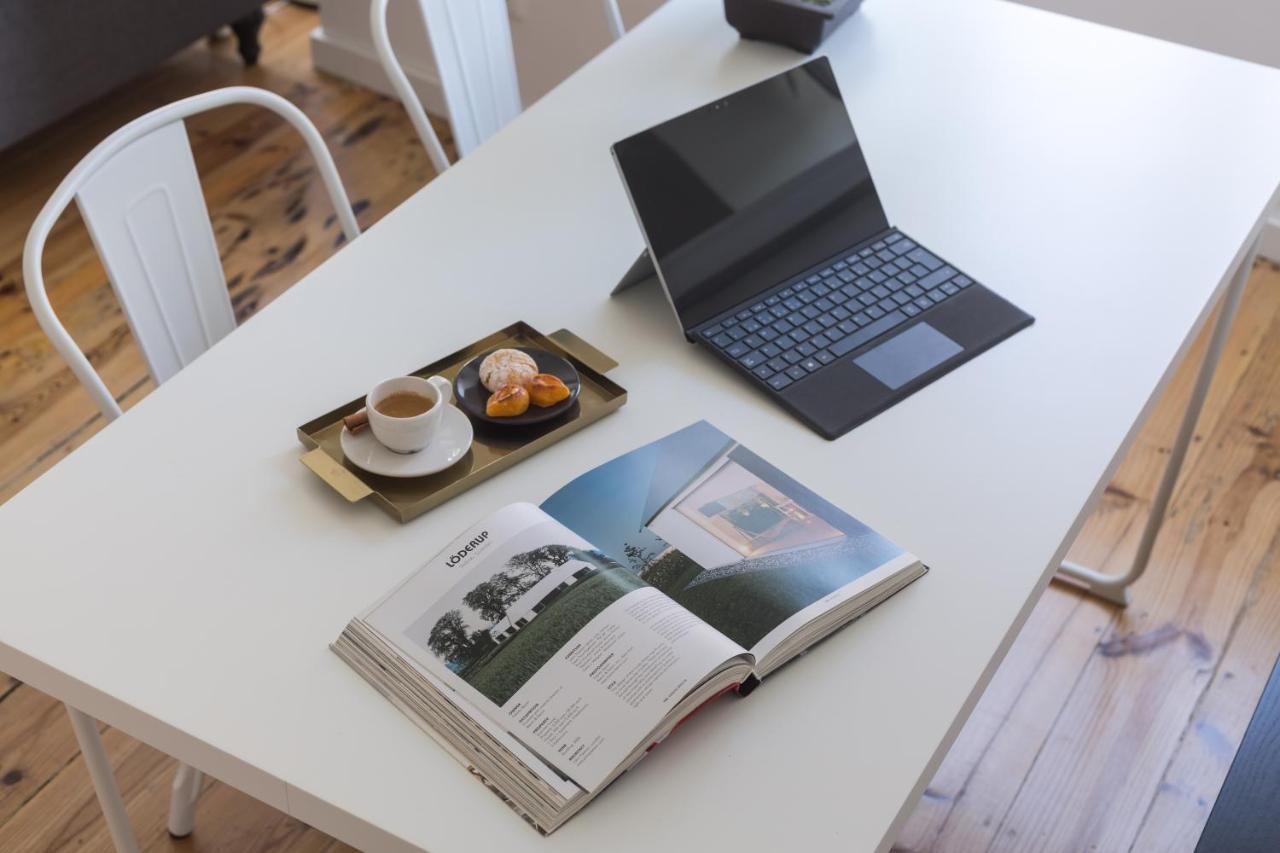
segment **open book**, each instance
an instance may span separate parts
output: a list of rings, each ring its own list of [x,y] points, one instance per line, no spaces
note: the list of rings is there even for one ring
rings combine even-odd
[[[469,530],[347,626],[332,648],[540,831],[552,832],[659,743],[691,712],[724,692],[748,693],[768,673],[922,575],[927,569],[913,557],[787,476],[704,421],[592,469],[537,506],[505,505]]]

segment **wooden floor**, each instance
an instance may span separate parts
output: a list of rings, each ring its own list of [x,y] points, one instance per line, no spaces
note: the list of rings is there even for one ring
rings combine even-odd
[[[1153,561],[1128,610],[1118,611],[1055,583],[1040,602],[897,842],[901,851],[1052,850],[1192,850],[1280,644],[1280,271],[1264,264],[1255,270]],[[273,8],[266,25],[261,68],[242,70],[231,43],[194,46],[156,71],[15,149],[0,153],[0,501],[7,499],[103,426],[91,402],[47,344],[28,310],[21,280],[21,245],[31,220],[60,178],[97,141],[137,114],[187,94],[240,81],[273,89],[298,103],[321,128],[366,227],[431,178],[431,168],[398,104],[312,71],[306,39],[315,15],[290,6]],[[252,110],[226,109],[189,124],[236,311],[242,322],[338,248],[339,232],[300,142],[280,122]],[[109,850],[109,841],[61,704],[0,674],[0,851]],[[176,843],[163,831],[173,761],[113,729],[103,735],[144,850],[313,851],[345,849],[338,842],[217,782],[207,781],[193,837]],[[55,307],[127,409],[152,386],[81,223],[72,212],[55,229],[44,263]],[[1194,373],[1190,363],[1179,374],[1091,519],[1072,557],[1116,569],[1131,556]]]

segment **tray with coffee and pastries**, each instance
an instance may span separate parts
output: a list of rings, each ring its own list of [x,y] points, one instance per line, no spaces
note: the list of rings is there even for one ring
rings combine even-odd
[[[436,466],[402,465],[406,472],[393,477],[359,453],[350,459],[344,451],[372,442],[367,429],[359,431],[360,442],[353,441],[351,426],[362,421],[367,399],[362,395],[298,427],[297,436],[306,449],[301,462],[349,502],[369,500],[402,522],[408,521],[613,412],[626,402],[626,390],[604,375],[617,363],[567,329],[545,335],[520,321],[430,363],[410,374],[424,378],[439,376],[452,382],[454,416],[464,416],[473,426],[469,449],[447,467],[423,476],[413,476],[414,469],[430,470]]]

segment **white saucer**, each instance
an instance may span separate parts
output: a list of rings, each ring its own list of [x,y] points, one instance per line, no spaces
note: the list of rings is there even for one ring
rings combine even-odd
[[[376,440],[369,426],[354,434],[344,427],[340,437],[341,448],[347,460],[364,470],[377,475],[402,478],[420,477],[439,472],[458,462],[468,452],[473,440],[473,427],[466,415],[451,404],[446,409],[437,433],[426,449],[410,454],[401,454],[390,450]]]

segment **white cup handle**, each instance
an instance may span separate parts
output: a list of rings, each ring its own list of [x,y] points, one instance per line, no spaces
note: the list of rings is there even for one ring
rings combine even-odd
[[[453,398],[452,385],[450,381],[441,376],[436,375],[431,377],[427,380],[435,389],[439,396],[439,401],[441,405],[446,405],[451,402]]]

